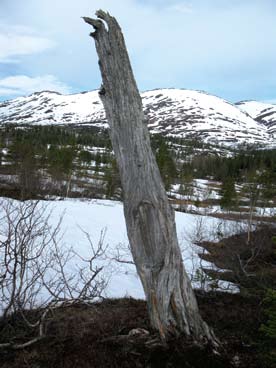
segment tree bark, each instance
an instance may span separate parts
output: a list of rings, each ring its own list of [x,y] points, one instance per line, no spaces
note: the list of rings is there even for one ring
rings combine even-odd
[[[173,209],[169,204],[165,189],[151,148],[149,135],[143,111],[141,98],[134,77],[121,29],[115,18],[100,10],[96,12],[97,19],[83,17],[84,21],[94,27],[94,32],[90,34],[95,41],[103,83],[99,92],[102,100],[110,127],[110,135],[120,174],[124,198],[124,211],[129,241],[134,261],[145,292],[149,314],[152,326],[158,330],[162,339],[166,340],[169,336],[181,333],[198,342],[205,340],[215,343],[216,340],[211,330],[200,316],[196,299],[192,289],[190,281],[184,269],[181,253],[178,243]]]

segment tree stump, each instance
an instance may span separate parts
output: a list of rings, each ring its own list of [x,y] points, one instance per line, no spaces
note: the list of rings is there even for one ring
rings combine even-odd
[[[145,292],[151,324],[158,332],[164,341],[172,335],[183,334],[195,341],[201,343],[206,340],[216,344],[216,340],[212,331],[202,319],[199,313],[197,302],[188,277],[184,269],[175,226],[174,211],[169,203],[156,161],[151,149],[149,133],[143,112],[141,99],[132,70],[123,35],[116,19],[104,11],[100,10],[96,12],[97,19],[83,17],[84,21],[93,26],[94,31],[90,34],[95,41],[103,83],[99,93],[104,106],[110,129],[110,135],[121,178],[124,200],[124,212],[129,240],[133,258]]]

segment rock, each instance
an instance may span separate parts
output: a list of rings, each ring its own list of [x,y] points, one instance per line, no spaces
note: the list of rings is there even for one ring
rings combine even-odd
[[[146,336],[150,335],[149,331],[146,330],[142,328],[136,328],[131,330],[130,330],[128,334],[128,336]]]

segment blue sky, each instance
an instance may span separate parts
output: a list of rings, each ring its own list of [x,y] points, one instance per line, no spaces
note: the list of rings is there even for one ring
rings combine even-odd
[[[138,85],[141,91],[150,89],[172,87],[204,90],[232,101],[251,99],[276,102],[276,0],[270,0],[122,0],[1,0],[0,11],[0,99],[3,100],[45,89],[57,90],[63,93],[72,93],[99,88],[101,80],[93,40],[88,37],[90,27],[81,20],[81,15],[92,16],[99,7],[116,16],[123,30]]]

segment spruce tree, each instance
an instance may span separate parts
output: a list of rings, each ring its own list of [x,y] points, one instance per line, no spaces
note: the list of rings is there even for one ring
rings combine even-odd
[[[236,205],[237,199],[237,194],[235,188],[235,184],[234,180],[230,177],[226,177],[225,180],[223,180],[221,188],[221,194],[220,205],[222,209],[230,210],[231,209]]]

